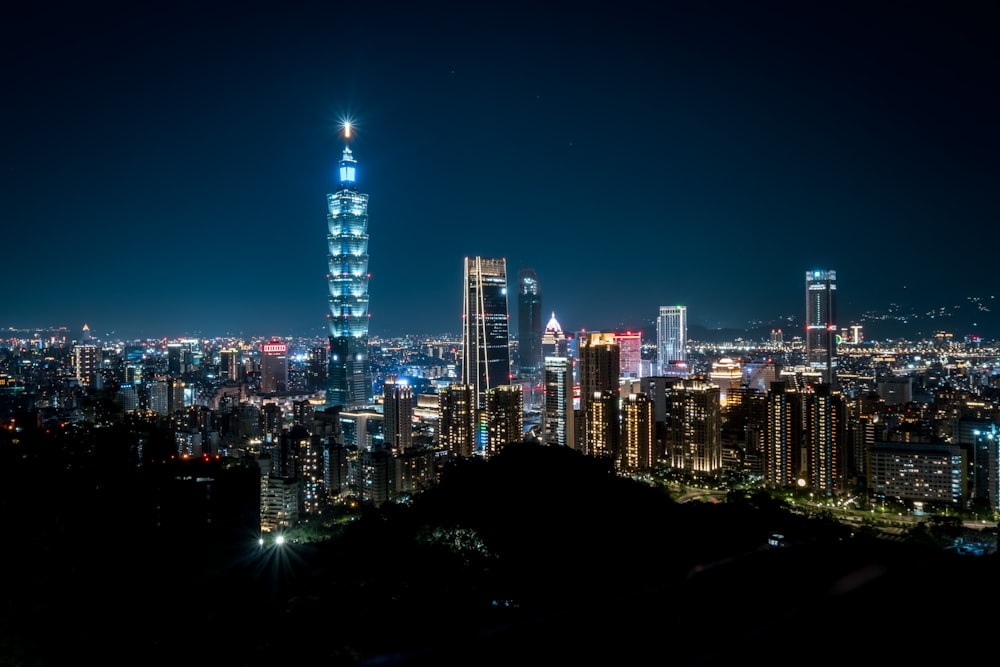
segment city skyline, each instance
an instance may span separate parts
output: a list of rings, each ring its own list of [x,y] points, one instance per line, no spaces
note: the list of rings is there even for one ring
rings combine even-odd
[[[323,199],[336,188],[340,122],[355,119],[359,188],[370,195],[370,325],[372,336],[461,330],[462,257],[504,257],[511,276],[530,266],[538,274],[544,318],[553,312],[566,331],[650,326],[661,305],[685,304],[692,325],[740,329],[750,321],[791,316],[803,323],[802,271],[837,270],[840,327],[896,302],[928,313],[935,308],[979,312],[995,322],[992,270],[973,251],[997,219],[996,179],[997,53],[989,38],[1000,25],[996,6],[923,3],[821,7],[790,4],[625,9],[614,16],[579,8],[512,6],[487,18],[478,9],[443,3],[417,9],[376,4],[342,15],[334,8],[308,3],[293,9],[250,7],[236,15],[213,8],[20,8],[8,24],[9,102],[0,113],[11,133],[4,147],[8,175],[0,189],[8,252],[0,268],[0,327],[89,326],[104,337],[324,335],[328,314]]]

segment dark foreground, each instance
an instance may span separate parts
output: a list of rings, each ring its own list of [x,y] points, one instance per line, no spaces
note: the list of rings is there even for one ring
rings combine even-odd
[[[408,507],[391,505],[358,518],[340,537],[323,542],[259,548],[251,531],[228,525],[198,533],[103,527],[115,521],[82,521],[90,513],[58,511],[65,496],[45,514],[11,519],[26,539],[11,535],[2,549],[5,581],[0,616],[0,665],[61,665],[74,663],[268,665],[310,662],[340,665],[617,664],[725,665],[757,659],[870,662],[945,656],[981,645],[994,633],[992,606],[1000,590],[997,556],[961,556],[924,543],[892,543],[833,524],[807,520],[758,501],[678,506],[656,490],[616,477],[599,463],[566,450],[525,445],[513,447],[488,463],[468,464],[448,471],[441,484]],[[793,546],[769,549],[766,537],[776,530],[794,538]]]

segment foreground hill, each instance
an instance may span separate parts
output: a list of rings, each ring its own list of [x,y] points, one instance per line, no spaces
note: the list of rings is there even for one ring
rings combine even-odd
[[[340,536],[316,543],[260,548],[221,529],[217,541],[201,530],[194,541],[143,534],[57,525],[57,536],[7,548],[5,570],[15,575],[5,588],[0,664],[58,665],[98,658],[105,663],[267,665],[307,660],[339,665],[421,665],[538,663],[632,664],[651,659],[677,665],[721,665],[771,652],[807,654],[834,640],[846,657],[858,651],[839,639],[867,627],[865,657],[883,659],[914,650],[914,623],[947,627],[947,646],[984,633],[990,616],[976,613],[999,593],[996,557],[961,557],[928,547],[888,543],[833,523],[804,519],[760,498],[716,504],[675,505],[662,491],[617,476],[602,462],[564,449],[525,444],[510,447],[488,462],[464,462],[445,470],[440,484],[408,506],[387,505],[359,516]],[[793,538],[793,547],[768,548],[767,536],[775,530]]]

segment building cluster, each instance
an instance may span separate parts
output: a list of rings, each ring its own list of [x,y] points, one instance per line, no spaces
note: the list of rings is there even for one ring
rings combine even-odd
[[[368,326],[368,196],[356,188],[356,160],[346,147],[339,166],[340,190],[328,196],[329,337],[322,339],[98,341],[86,328],[77,336],[64,329],[10,332],[0,346],[0,389],[8,438],[29,418],[41,425],[109,424],[142,421],[169,432],[171,447],[136,454],[136,465],[153,465],[164,459],[223,460],[260,469],[260,529],[277,531],[337,503],[402,501],[434,485],[443,466],[453,460],[491,458],[513,442],[532,441],[606,459],[620,475],[645,476],[658,473],[810,491],[829,498],[863,495],[929,506],[1000,511],[1000,376],[994,372],[1000,351],[945,338],[888,348],[865,344],[859,325],[837,328],[835,271],[806,271],[806,331],[788,341],[776,330],[766,342],[716,347],[689,340],[685,305],[660,306],[652,344],[636,331],[563,331],[554,314],[543,324],[541,283],[533,268],[518,271],[516,289],[517,331],[509,331],[508,274],[505,258],[465,257],[461,333],[439,338],[372,339]]]

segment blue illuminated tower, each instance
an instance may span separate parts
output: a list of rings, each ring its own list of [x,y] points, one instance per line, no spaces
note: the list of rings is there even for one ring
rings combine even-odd
[[[372,377],[369,357],[368,268],[368,218],[367,213],[368,195],[359,191],[356,184],[356,162],[349,146],[345,145],[339,165],[339,190],[327,195],[328,211],[328,229],[329,339],[330,343],[326,397],[326,407],[340,406],[345,409],[353,409],[372,404]],[[351,139],[351,125],[344,123],[344,140]]]

